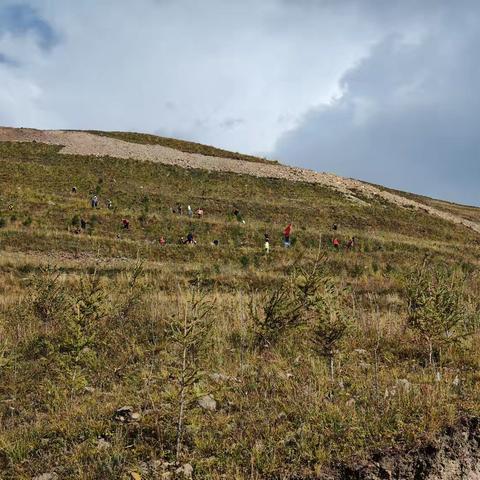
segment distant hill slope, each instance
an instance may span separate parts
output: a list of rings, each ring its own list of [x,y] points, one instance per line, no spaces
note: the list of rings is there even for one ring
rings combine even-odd
[[[127,142],[136,143],[147,145],[159,145],[167,147],[187,153],[193,153],[222,158],[230,158],[258,163],[279,163],[267,159],[224,150],[214,147],[192,142],[185,141],[173,138],[159,136],[150,134],[130,132],[116,132],[94,131],[87,131],[90,133],[105,136],[122,140]]]
[[[411,195],[404,195],[366,183],[325,173],[320,173],[310,170],[279,165],[269,162],[254,162],[255,158],[232,153],[196,144],[142,134],[114,132],[110,133],[105,132],[47,131],[24,129],[0,128],[0,141],[29,142],[38,142],[63,146],[61,153],[68,154],[102,156],[151,161],[180,166],[186,168],[198,168],[213,171],[222,171],[271,178],[282,178],[288,180],[322,184],[344,194],[349,200],[361,202],[374,197],[379,197],[398,206],[425,210],[430,214],[467,227],[480,233],[480,223],[466,218],[458,213],[458,209],[437,208],[433,202],[421,202]]]

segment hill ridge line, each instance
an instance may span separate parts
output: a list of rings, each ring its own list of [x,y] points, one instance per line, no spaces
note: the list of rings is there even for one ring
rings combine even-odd
[[[202,169],[210,171],[244,174],[259,177],[284,179],[289,181],[321,184],[342,194],[350,201],[363,204],[367,203],[355,196],[359,193],[366,198],[379,198],[401,207],[420,210],[458,225],[462,225],[480,233],[480,224],[391,192],[385,191],[367,183],[329,173],[322,173],[307,169],[279,164],[254,163],[236,159],[210,156],[184,152],[160,145],[150,145],[135,143],[83,131],[41,130],[6,127],[0,127],[0,141],[9,142],[35,142],[62,146],[60,154],[119,158],[153,162],[178,166],[188,169]]]

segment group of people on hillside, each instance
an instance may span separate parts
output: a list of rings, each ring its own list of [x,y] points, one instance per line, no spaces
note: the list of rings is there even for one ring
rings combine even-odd
[[[283,244],[285,248],[290,248],[292,244],[291,241],[291,236],[293,229],[293,223],[288,223],[283,232]],[[196,245],[197,241],[192,232],[189,232],[186,237],[180,237],[178,243],[185,245]],[[190,219],[195,216],[202,219],[204,215],[204,208],[199,208],[193,211],[191,205],[187,205],[187,214]],[[270,237],[269,233],[264,233],[264,251],[266,254],[270,253]],[[237,207],[233,211],[233,215],[240,223],[245,224],[245,220]],[[332,239],[333,248],[338,251],[341,247],[341,243],[338,236],[334,235]],[[354,248],[356,241],[355,237],[351,237],[345,244],[345,249],[350,250]],[[91,198],[90,202],[92,208],[99,208],[99,201],[98,197],[95,193]],[[178,204],[171,209],[172,213],[182,215],[183,209],[181,204]],[[127,218],[123,218],[121,224],[123,230],[130,230],[130,222]],[[85,230],[87,226],[87,222],[82,218],[80,220],[80,229]],[[162,235],[158,241],[163,246],[167,244],[166,238]],[[106,205],[108,209],[112,209],[113,205],[112,201],[108,199]],[[218,246],[219,240],[214,238],[211,245]],[[333,224],[332,229],[334,232],[338,231],[338,224]],[[77,187],[73,186],[71,190],[73,194],[77,194]]]

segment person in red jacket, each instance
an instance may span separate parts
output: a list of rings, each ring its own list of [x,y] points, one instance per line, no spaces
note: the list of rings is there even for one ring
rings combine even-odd
[[[291,243],[290,242],[290,237],[292,229],[292,223],[289,223],[286,227],[283,232],[284,238],[284,244],[286,248],[290,247]]]
[[[129,229],[129,220],[127,219],[123,219],[122,222],[123,228],[125,229]]]
[[[335,237],[332,242],[335,249],[338,250],[340,246],[340,241]]]

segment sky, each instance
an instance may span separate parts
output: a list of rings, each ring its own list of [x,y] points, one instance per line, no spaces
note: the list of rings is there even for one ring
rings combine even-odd
[[[0,0],[0,125],[55,129],[92,129],[140,131],[186,139],[245,153],[259,154],[286,163],[334,173],[404,190],[480,206],[477,184],[480,179],[480,132],[477,119],[480,103],[480,2],[474,0],[184,0]]]

